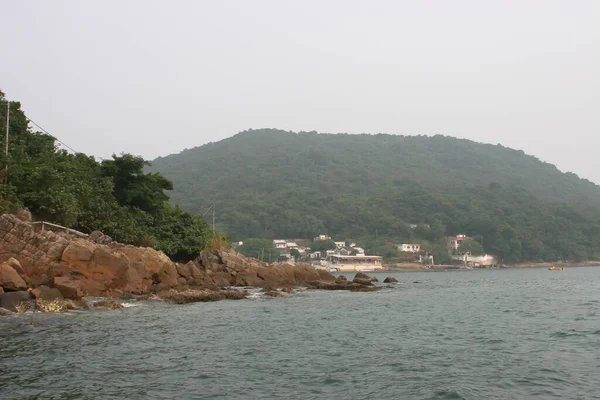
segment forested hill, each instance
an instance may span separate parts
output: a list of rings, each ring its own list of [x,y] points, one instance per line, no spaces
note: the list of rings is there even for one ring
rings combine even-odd
[[[445,234],[481,235],[486,249],[508,261],[600,258],[598,250],[600,239],[600,187],[573,174],[560,172],[556,167],[514,149],[443,136],[354,135],[340,134],[296,133],[270,129],[244,131],[227,139],[154,160],[151,168],[174,182],[176,189],[171,193],[173,201],[189,212],[201,213],[214,201],[217,205],[217,226],[233,239],[288,237],[309,238],[319,233],[326,233],[341,238],[357,238],[374,235],[400,241],[420,239],[439,240]],[[410,224],[423,224],[416,230],[410,228]]]

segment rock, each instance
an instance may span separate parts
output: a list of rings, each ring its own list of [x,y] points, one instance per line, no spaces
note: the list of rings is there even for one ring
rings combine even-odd
[[[14,312],[24,312],[31,309],[32,305],[30,293],[26,291],[17,291],[15,292],[10,292],[0,295],[0,307],[8,310]]]
[[[384,283],[395,283],[399,282],[399,280],[395,278],[390,276],[391,277],[386,277],[383,282]]]
[[[94,308],[100,308],[117,309],[121,309],[125,307],[118,301],[116,300],[100,300],[102,301],[95,302],[93,305]]]
[[[232,285],[232,278],[230,274],[226,272],[218,272],[210,275],[209,275],[212,280],[217,287],[227,287]]]
[[[203,289],[201,290],[195,290],[191,289],[183,292],[178,292],[172,289],[162,298],[176,304],[184,304],[194,302],[202,302],[217,301],[227,299],[232,299],[237,300],[247,298],[247,293],[234,290],[227,290],[215,291]]]
[[[10,257],[6,263],[7,264],[13,268],[20,276],[22,276],[26,275],[26,273],[21,264],[18,260],[13,257]]]
[[[27,285],[25,281],[21,277],[14,268],[9,265],[5,261],[5,263],[0,264],[0,286],[4,288],[5,290],[14,291],[24,290],[27,289]]]
[[[278,291],[274,290],[264,291],[263,295],[271,297],[286,297],[284,294]]]
[[[42,301],[50,302],[56,300],[64,300],[63,296],[59,289],[55,288],[51,288],[42,285],[32,290],[31,294],[33,295],[37,302]]]
[[[77,300],[81,299],[83,297],[83,293],[80,286],[76,281],[69,277],[54,277],[51,281],[51,286],[58,289],[65,298]]]
[[[318,281],[312,282],[308,285],[311,289],[330,290],[346,290],[354,292],[367,292],[379,290],[382,288],[370,286],[353,282],[343,281],[339,280],[334,282],[330,282]],[[369,285],[371,284],[369,281]]]
[[[26,222],[31,222],[32,220],[32,215],[30,211],[26,208],[20,208],[22,209],[18,209],[15,215],[19,220]]]
[[[3,288],[0,286],[0,294],[1,296],[4,292]]]
[[[92,242],[100,244],[109,245],[112,243],[112,238],[109,236],[104,234],[100,231],[94,231],[88,236],[88,240],[92,241]]]
[[[368,280],[370,282],[378,282],[378,279],[374,277],[370,277],[367,275],[361,272],[357,272],[354,277],[354,279]]]
[[[0,307],[0,316],[7,316],[13,314],[13,312],[7,309]]]
[[[259,287],[265,285],[265,280],[258,276],[257,272],[251,271],[244,271],[236,273],[235,277],[234,286],[246,286]]]
[[[347,281],[347,277],[344,275],[339,275],[337,279],[339,280],[346,281]]]

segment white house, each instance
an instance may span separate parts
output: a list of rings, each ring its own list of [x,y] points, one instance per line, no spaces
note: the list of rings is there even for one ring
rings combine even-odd
[[[324,240],[331,240],[331,237],[327,235],[321,234],[313,239],[315,240],[313,241]]]
[[[497,260],[494,256],[486,254],[482,256],[473,256],[469,253],[462,255],[456,255],[451,257],[454,264],[455,263],[464,264],[465,266],[476,267],[487,267],[494,266],[498,264]]]
[[[274,247],[277,249],[285,249],[286,247],[286,240],[273,240]]]
[[[398,246],[398,250],[403,252],[407,252],[416,253],[420,252],[420,245],[418,244],[401,244],[399,245]]]
[[[345,247],[345,242],[343,241],[339,242],[334,242],[337,248],[340,249],[344,247]]]
[[[289,249],[298,249],[298,247],[299,247],[297,243],[293,242],[286,242],[286,247]]]
[[[452,249],[457,250],[462,244],[464,240],[470,239],[472,238],[463,234],[459,234],[457,235],[452,237],[448,237],[448,246]]]
[[[363,255],[365,254],[365,250],[363,248],[359,247],[353,247],[353,250],[357,252],[358,255]]]

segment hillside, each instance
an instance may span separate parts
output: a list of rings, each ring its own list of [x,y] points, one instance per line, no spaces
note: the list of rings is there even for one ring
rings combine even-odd
[[[227,139],[154,160],[150,170],[159,172],[174,183],[175,189],[171,194],[174,203],[193,213],[201,213],[214,201],[217,205],[217,227],[235,239],[254,237],[311,237],[320,232],[343,238],[356,238],[375,235],[400,241],[420,238],[436,241],[446,234],[463,233],[482,236],[486,250],[497,254],[506,261],[600,258],[596,253],[600,242],[600,187],[573,174],[560,172],[556,167],[513,149],[442,136],[363,135],[300,133],[264,129],[245,131]],[[428,224],[415,229],[411,229],[409,224]]]

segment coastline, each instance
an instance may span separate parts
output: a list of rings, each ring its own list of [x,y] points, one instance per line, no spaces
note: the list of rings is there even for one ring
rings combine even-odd
[[[600,267],[600,261],[583,261],[581,262],[526,262],[514,264],[507,264],[495,267],[480,267],[466,268],[461,265],[443,265],[425,266],[421,264],[414,263],[398,264],[383,264],[384,269],[382,271],[396,272],[411,271],[432,271],[447,270],[494,269],[541,268],[546,268],[554,266],[567,268],[570,267]]]

